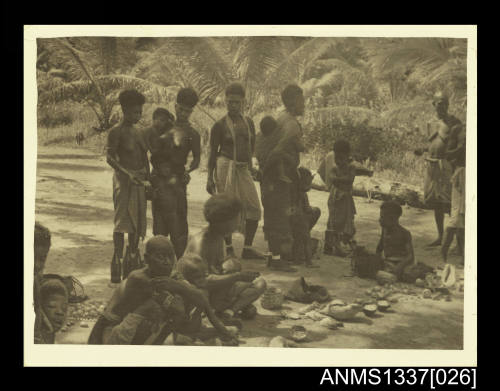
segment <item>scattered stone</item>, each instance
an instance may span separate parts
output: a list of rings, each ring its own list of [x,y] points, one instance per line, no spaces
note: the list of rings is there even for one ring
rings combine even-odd
[[[351,304],[343,306],[335,305],[330,305],[328,308],[328,315],[338,320],[342,321],[349,320],[355,317],[363,308],[358,304]]]
[[[382,312],[384,312],[388,310],[390,306],[390,303],[387,301],[385,300],[381,300],[377,302],[377,308]]]
[[[301,315],[295,312],[292,312],[282,311],[281,315],[285,318],[288,319],[297,320],[301,319]]]
[[[333,305],[345,306],[347,304],[342,300],[338,299],[334,299],[336,300],[333,300],[328,304]]]
[[[325,317],[319,323],[320,325],[329,329],[336,330],[339,326],[339,322],[331,318]]]
[[[447,302],[451,302],[452,300],[451,295],[450,297],[449,295],[445,297],[445,299]]]
[[[417,287],[421,287],[421,288],[425,287],[425,283],[422,279],[418,278],[417,279],[415,283],[415,284]]]
[[[286,339],[281,336],[278,336],[271,339],[268,346],[271,347],[287,347],[287,343]]]
[[[423,298],[431,298],[432,294],[431,290],[429,289],[424,289],[423,293],[422,294]]]
[[[375,286],[374,288],[373,286],[372,293],[374,292],[378,292],[382,290],[382,287],[378,286]]]
[[[299,309],[298,312],[298,313],[303,315],[304,314],[311,311],[316,309],[319,307],[319,303],[315,302],[312,303],[306,306]]]
[[[66,332],[67,330],[67,328],[65,327],[63,327],[59,330],[62,332]]]
[[[397,297],[393,295],[388,297],[387,296],[387,300],[391,303],[396,304],[394,303],[398,303],[399,300],[398,297]]]
[[[315,321],[319,321],[325,318],[325,316],[318,312],[313,310],[305,314],[305,318],[306,317]]]
[[[355,301],[356,304],[364,304],[365,300],[365,299],[360,298],[356,298]]]
[[[80,325],[80,327],[84,328],[88,328],[89,326],[87,322],[81,322]]]
[[[367,289],[365,292],[365,294],[369,296],[372,295],[373,292],[372,289]]]

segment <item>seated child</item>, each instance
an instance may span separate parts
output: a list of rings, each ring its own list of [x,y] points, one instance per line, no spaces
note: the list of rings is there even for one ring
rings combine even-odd
[[[34,298],[35,322],[34,331],[34,339],[35,343],[45,343],[41,332],[42,319],[41,315],[40,290],[45,264],[51,243],[51,233],[47,228],[38,222],[35,222],[34,235],[34,284],[33,288]]]
[[[183,276],[200,288],[205,285],[209,295],[210,303],[218,313],[223,313],[224,317],[228,324],[234,316],[246,318],[256,313],[255,308],[252,303],[258,299],[264,292],[266,288],[265,280],[259,278],[259,273],[250,271],[236,272],[232,266],[228,268],[224,264],[224,237],[234,232],[238,224],[238,219],[242,206],[239,200],[226,194],[215,194],[205,203],[204,210],[205,218],[209,224],[206,229],[191,238],[186,250],[186,254],[196,254],[203,260],[204,265],[197,273],[198,280],[191,277]],[[230,274],[224,274],[224,269],[230,272]],[[181,267],[186,261],[180,260]],[[202,275],[206,269],[206,276]]]
[[[228,339],[234,338],[215,315],[213,310],[202,292],[187,283],[170,278],[171,271],[176,260],[174,248],[169,239],[164,236],[158,235],[148,240],[146,244],[144,259],[147,265],[143,268],[133,271],[129,275],[114,292],[105,310],[96,323],[89,337],[88,344],[133,344],[137,343],[162,344],[169,334],[185,320],[184,302],[189,301],[194,303],[205,311],[207,317],[222,336]],[[136,335],[142,329],[141,336]]]
[[[292,253],[295,263],[304,263],[308,267],[314,267],[312,263],[312,257],[318,244],[317,241],[313,241],[310,236],[310,232],[319,219],[321,212],[319,208],[310,206],[307,193],[311,188],[313,176],[310,170],[300,166],[299,170],[299,197],[297,209],[292,217],[293,245]]]
[[[328,201],[329,216],[325,236],[324,253],[330,255],[347,256],[341,246],[341,242],[350,245],[351,249],[354,249],[355,245],[354,237],[355,233],[354,218],[356,210],[352,194],[354,178],[357,174],[357,170],[350,158],[350,144],[344,140],[339,140],[334,143],[333,149],[334,155],[334,163],[326,174],[325,183],[331,183],[330,190],[330,195]]]
[[[68,300],[69,296],[66,288],[63,282],[56,278],[44,280],[41,284],[40,289],[40,301],[41,307],[38,316],[41,316],[40,335],[41,338],[36,340],[35,343],[40,344],[54,344],[55,340],[55,335],[64,325],[66,318],[68,306]]]
[[[402,209],[400,205],[393,201],[385,201],[380,208],[380,224],[382,228],[381,236],[376,250],[376,254],[382,257],[384,261],[385,269],[394,274],[400,279],[406,267],[415,264],[411,233],[399,224],[399,219],[402,214]]]

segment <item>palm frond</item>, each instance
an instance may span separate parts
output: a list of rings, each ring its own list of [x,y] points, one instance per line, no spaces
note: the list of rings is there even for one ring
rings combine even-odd
[[[203,37],[176,37],[170,39],[167,44],[173,54],[182,59],[186,66],[185,70],[191,83],[193,88],[197,89],[201,101],[213,101],[228,83],[231,72],[231,68],[224,57],[214,44],[211,38]]]

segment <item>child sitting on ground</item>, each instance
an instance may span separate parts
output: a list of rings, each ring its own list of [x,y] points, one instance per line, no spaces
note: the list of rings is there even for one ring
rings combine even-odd
[[[350,144],[345,140],[339,140],[334,143],[333,149],[334,155],[334,164],[326,171],[324,181],[330,184],[330,195],[328,201],[329,216],[325,233],[324,253],[330,255],[347,256],[341,246],[341,242],[350,246],[352,251],[355,246],[354,236],[355,234],[354,218],[356,210],[352,194],[353,190],[353,184],[355,176],[361,174],[354,165],[350,156]],[[372,175],[372,171],[367,171],[364,175]]]
[[[376,249],[376,254],[383,258],[386,270],[394,274],[400,280],[406,267],[415,264],[411,233],[399,224],[399,219],[402,214],[402,209],[400,205],[393,201],[385,201],[380,208],[380,223],[382,230],[380,239]]]
[[[311,171],[303,167],[299,167],[299,196],[297,209],[292,217],[293,242],[292,253],[294,262],[298,264],[305,263],[306,267],[314,267],[312,263],[312,256],[316,251],[318,244],[317,240],[311,239],[310,233],[322,213],[318,207],[311,207],[309,201],[307,193],[311,188],[313,177]]]
[[[259,278],[259,273],[247,271],[224,274],[224,237],[236,230],[238,223],[238,216],[242,207],[241,202],[237,199],[226,194],[216,194],[205,203],[204,214],[209,226],[204,230],[191,238],[185,253],[199,255],[204,262],[206,271],[206,288],[209,294],[210,303],[217,312],[223,315],[222,320],[229,325],[233,316],[245,318],[255,315],[256,310],[252,303],[258,299],[264,292],[266,288],[266,284],[263,278]],[[205,283],[200,269],[197,283],[193,277],[190,278],[195,286]],[[180,260],[177,265],[182,266],[185,261]],[[176,266],[176,272],[183,268]],[[230,272],[234,270],[225,270]]]
[[[66,288],[63,282],[56,278],[43,280],[40,289],[40,301],[41,307],[40,312],[36,315],[41,317],[40,334],[41,338],[36,340],[35,343],[42,344],[54,344],[55,340],[55,335],[64,325],[66,318],[68,307],[68,300],[69,296]]]

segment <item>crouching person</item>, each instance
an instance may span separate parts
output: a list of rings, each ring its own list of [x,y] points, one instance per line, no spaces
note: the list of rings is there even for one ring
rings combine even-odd
[[[169,239],[164,236],[159,235],[150,239],[146,244],[144,257],[146,264],[144,268],[133,271],[120,285],[115,291],[103,314],[96,323],[89,337],[88,344],[162,344],[169,334],[182,324],[185,318],[184,302],[189,301],[204,309],[208,318],[223,338],[234,338],[215,315],[203,293],[197,289],[181,281],[176,281],[170,278],[171,271],[176,260],[174,248]]]
[[[376,250],[376,254],[384,259],[384,268],[395,275],[400,280],[406,267],[414,264],[415,262],[411,233],[399,224],[399,219],[402,214],[402,209],[400,205],[393,201],[385,201],[380,208],[380,224],[382,228],[381,236]]]
[[[233,259],[229,259],[224,263],[224,238],[235,231],[238,225],[238,220],[242,205],[238,199],[225,194],[218,194],[213,196],[205,203],[204,214],[209,226],[190,240],[186,253],[199,256],[199,258],[184,258],[180,260],[178,269],[183,272],[185,278],[194,285],[207,290],[211,306],[220,314],[225,324],[239,324],[232,318],[241,318],[245,319],[252,318],[256,313],[256,309],[253,304],[264,292],[266,288],[266,282],[257,272],[245,271],[238,271],[241,266]]]

